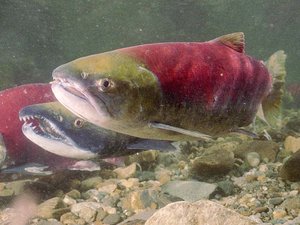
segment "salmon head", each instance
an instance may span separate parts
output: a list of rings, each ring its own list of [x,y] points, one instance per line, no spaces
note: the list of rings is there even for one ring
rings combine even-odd
[[[63,65],[55,69],[53,73],[54,82],[52,84],[52,89],[57,99],[66,107],[74,113],[83,118],[93,123],[106,128],[113,125],[118,126],[131,123],[133,114],[135,119],[142,121],[156,110],[160,102],[161,95],[159,83],[156,76],[150,71],[145,68],[142,63],[133,58],[116,51],[94,55],[78,59]]]

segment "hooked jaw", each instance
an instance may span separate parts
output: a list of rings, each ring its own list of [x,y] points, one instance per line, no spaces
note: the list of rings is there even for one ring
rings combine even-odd
[[[29,114],[28,111],[30,111],[30,106],[20,111],[19,119],[23,122],[22,131],[27,138],[47,151],[65,157],[79,159],[87,159],[94,158],[98,155],[86,149],[80,148],[73,140],[66,135],[64,131],[60,129],[59,124],[56,124],[55,121],[41,115],[41,114],[37,115],[33,113]]]
[[[92,95],[88,89],[89,84],[85,81],[86,77],[84,72],[80,73],[73,70],[68,69],[68,65],[66,64],[55,69],[52,74],[54,80],[51,84],[52,90],[55,96],[59,102],[72,112],[82,118],[90,121],[95,124],[103,124],[110,115],[106,109],[105,105],[99,98],[98,100],[96,96]]]

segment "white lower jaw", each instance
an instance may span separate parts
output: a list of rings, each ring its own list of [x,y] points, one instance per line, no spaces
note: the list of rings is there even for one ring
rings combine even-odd
[[[88,121],[97,125],[101,126],[106,123],[109,118],[107,113],[103,110],[98,109],[97,112],[94,107],[87,101],[67,91],[59,84],[53,83],[52,86],[52,90],[57,100],[69,110],[76,115]]]
[[[30,140],[45,150],[54,154],[65,157],[69,158],[78,159],[91,159],[97,157],[97,154],[91,152],[86,150],[83,150],[71,144],[69,145],[62,142],[51,139],[37,134],[29,127],[23,124],[22,128],[23,134]]]

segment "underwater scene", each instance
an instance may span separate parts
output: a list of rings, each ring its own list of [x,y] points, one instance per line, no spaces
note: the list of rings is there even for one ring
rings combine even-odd
[[[0,13],[0,225],[230,225],[300,225],[300,1],[296,0],[151,0],[84,0],[62,1],[29,0],[25,1],[1,0]]]

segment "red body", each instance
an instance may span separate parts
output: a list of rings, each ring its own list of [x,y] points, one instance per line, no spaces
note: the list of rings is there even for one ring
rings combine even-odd
[[[63,168],[76,162],[47,152],[32,142],[23,135],[22,130],[22,123],[19,119],[19,112],[23,107],[34,104],[51,102],[56,100],[52,92],[49,84],[28,84],[5,90],[0,92],[0,133],[2,134],[7,151],[8,160],[5,164],[8,166],[15,165],[21,165],[25,163],[32,163],[32,162],[44,164],[57,169],[59,168]]]
[[[261,62],[231,48],[217,41],[199,43],[174,43],[152,44],[127,48],[120,50],[126,54],[132,56],[145,64],[146,68],[150,70],[157,76],[160,83],[166,105],[173,104],[183,105],[192,107],[196,105],[199,109],[199,113],[210,118],[215,118],[223,123],[226,119],[229,125],[244,126],[251,123],[263,98],[268,94],[271,88],[272,79],[266,68]]]

